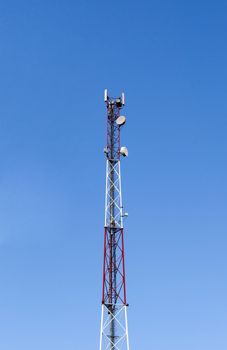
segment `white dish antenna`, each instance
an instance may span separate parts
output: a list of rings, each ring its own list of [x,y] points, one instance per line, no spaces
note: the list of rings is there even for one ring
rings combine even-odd
[[[126,117],[124,116],[119,116],[116,121],[117,125],[121,126],[125,124],[126,120]]]
[[[128,151],[127,147],[123,146],[122,146],[120,150],[121,155],[125,157],[128,157]]]

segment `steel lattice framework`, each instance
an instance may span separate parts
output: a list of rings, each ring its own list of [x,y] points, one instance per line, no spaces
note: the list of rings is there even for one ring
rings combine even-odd
[[[124,246],[123,212],[121,186],[120,159],[121,155],[120,138],[120,133],[121,125],[116,122],[120,116],[120,112],[124,105],[124,95],[120,98],[109,98],[106,93],[105,99],[107,110],[107,144],[104,150],[106,155],[106,183],[105,206],[104,243],[103,285],[102,288],[102,308],[101,319],[100,342],[100,350],[120,350],[129,349],[128,329],[127,318],[126,284]]]

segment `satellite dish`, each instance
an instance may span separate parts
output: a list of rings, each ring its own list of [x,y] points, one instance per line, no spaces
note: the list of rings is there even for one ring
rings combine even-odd
[[[117,125],[121,126],[125,124],[126,120],[126,117],[124,116],[119,116],[116,121]]]
[[[121,155],[125,156],[123,157],[128,157],[128,149],[124,146],[122,146],[120,150]]]

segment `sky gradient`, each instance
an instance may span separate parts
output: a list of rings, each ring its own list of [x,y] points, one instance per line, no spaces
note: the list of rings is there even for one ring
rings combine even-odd
[[[122,142],[129,148],[129,158],[122,159],[123,203],[130,216],[125,223],[127,285],[129,308],[129,335],[132,350],[227,350],[227,252],[227,164],[226,160],[227,138],[227,1],[145,1],[70,1],[0,0],[0,282],[0,350],[97,350],[99,339],[103,242],[105,172],[105,105],[103,101],[103,91],[106,87],[114,97],[125,90],[127,123],[122,131]]]

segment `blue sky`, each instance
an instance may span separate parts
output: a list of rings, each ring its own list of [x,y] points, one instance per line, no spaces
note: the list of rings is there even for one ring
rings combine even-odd
[[[227,3],[223,1],[113,1],[10,1],[0,1],[0,267],[0,350],[81,350],[98,349],[100,316],[104,207],[105,158],[102,152],[105,142],[105,107],[103,101],[103,90],[107,87],[114,97],[125,90],[127,124],[123,129],[122,142],[129,147],[129,158],[122,161],[123,192],[124,204],[129,214],[126,225],[126,258],[129,310],[129,326],[131,349],[166,350],[227,350],[227,260],[226,253],[227,167],[226,163],[227,131],[227,20]]]

